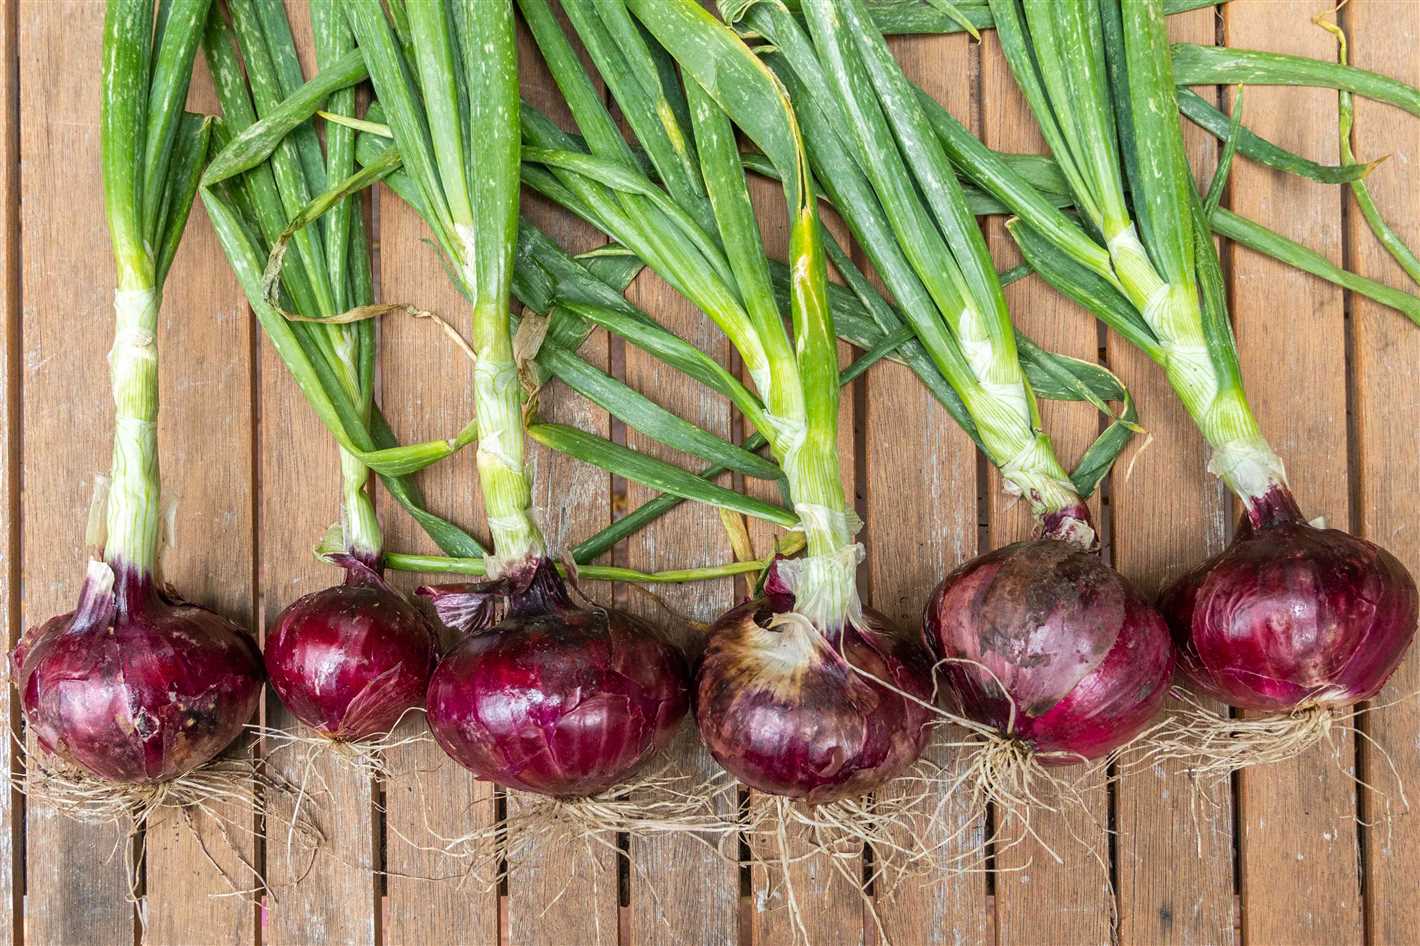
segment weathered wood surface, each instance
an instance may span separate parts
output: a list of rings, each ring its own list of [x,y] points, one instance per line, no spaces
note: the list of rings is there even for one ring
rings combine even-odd
[[[0,794],[0,896],[12,906],[0,943],[376,943],[568,946],[572,944],[778,944],[793,941],[774,870],[727,865],[691,842],[631,839],[625,870],[608,851],[539,850],[494,890],[458,878],[462,865],[422,849],[430,829],[453,837],[498,817],[498,797],[422,743],[395,754],[396,777],[381,785],[326,765],[325,829],[335,842],[301,884],[256,907],[204,896],[222,883],[192,839],[158,825],[148,834],[146,931],[135,920],[113,831],[77,826],[12,790]],[[1420,782],[1416,705],[1403,702],[1363,721],[1364,736],[1294,764],[1245,774],[1196,831],[1182,777],[1147,770],[1087,786],[1088,815],[1036,818],[1041,840],[998,853],[999,875],[944,873],[876,899],[896,944],[1406,944],[1414,941],[1420,830],[1400,806],[1390,765],[1412,786]],[[97,66],[102,4],[88,0],[8,0],[0,5],[0,451],[0,614],[7,635],[72,606],[82,571],[84,518],[95,473],[107,466],[111,275],[97,170]],[[255,328],[198,207],[169,284],[161,339],[165,492],[179,501],[170,573],[192,597],[262,628],[290,598],[330,580],[308,551],[335,513],[336,452]],[[1401,317],[1238,248],[1224,255],[1250,393],[1307,510],[1384,544],[1420,569],[1412,490],[1420,401],[1411,390],[1420,337]],[[903,367],[880,364],[845,398],[843,456],[867,530],[866,599],[908,627],[939,574],[979,549],[1026,535],[1022,511],[1010,508],[960,432]],[[1227,540],[1234,510],[1204,472],[1205,452],[1154,368],[1033,279],[1008,293],[1025,329],[1052,347],[1109,364],[1134,391],[1153,442],[1095,504],[1114,563],[1148,593]],[[1371,276],[1408,288],[1407,278],[1372,239],[1348,194],[1237,162],[1227,198],[1232,206]],[[997,148],[1035,150],[1040,144],[989,34],[980,46],[957,36],[894,41],[905,68]],[[395,430],[409,439],[457,429],[472,412],[467,363],[425,324],[393,320],[382,326],[381,397]],[[536,502],[552,545],[560,550],[648,498],[644,490],[538,451]],[[1173,19],[1175,37],[1331,57],[1334,42],[1309,21],[1328,4],[1242,2]],[[467,315],[414,217],[383,191],[376,202],[377,276],[385,298],[417,301],[459,321]],[[1393,156],[1368,179],[1376,198],[1405,237],[1418,242],[1420,123],[1364,100],[1357,107],[1359,157]],[[1420,7],[1405,0],[1365,0],[1342,11],[1355,63],[1419,83]],[[1248,89],[1248,125],[1315,160],[1336,161],[1335,95],[1324,91]],[[687,505],[614,552],[611,561],[648,569],[723,561],[731,550],[715,513]],[[737,435],[729,409],[622,344],[595,337],[583,355],[709,429]],[[880,937],[856,896],[822,863],[793,866],[796,893],[815,943],[875,943]],[[642,275],[630,297],[687,337],[729,362],[730,350],[710,324],[652,276]],[[431,503],[461,522],[476,522],[480,510],[470,451],[422,476]],[[652,448],[555,384],[542,394],[544,415]],[[706,621],[747,590],[729,581],[659,592],[670,608]],[[211,854],[229,870],[237,855],[259,858],[278,881],[289,871],[279,831],[263,846],[249,833]],[[1098,416],[1075,404],[1045,416],[1071,460],[1098,429]],[[542,205],[530,212],[574,251],[602,242],[593,232]],[[770,248],[782,249],[782,203],[772,187],[755,188]],[[938,830],[975,838],[988,815],[956,801]],[[550,83],[525,43],[526,94],[556,116]],[[659,619],[660,606],[629,590],[589,585],[588,594]],[[426,548],[406,518],[380,502],[391,547]],[[671,753],[674,764],[707,775],[714,766],[688,732]],[[1420,660],[1412,654],[1380,702],[1420,689]],[[1211,174],[1216,142],[1189,131],[1194,168]],[[993,223],[989,234],[999,262],[1012,257],[1009,242]],[[209,85],[200,74],[192,102],[211,107]],[[769,549],[770,530],[751,529],[758,553]],[[266,722],[285,724],[277,703],[268,699]],[[763,804],[727,791],[721,805]],[[1378,789],[1359,790],[1346,768]],[[14,768],[7,739],[0,766]]]

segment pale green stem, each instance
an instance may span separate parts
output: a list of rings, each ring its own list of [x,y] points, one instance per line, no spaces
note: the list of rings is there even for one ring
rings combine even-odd
[[[382,548],[382,533],[368,489],[370,470],[362,461],[342,448],[340,458],[342,496],[341,501],[341,523],[345,550],[367,561],[378,561]],[[341,379],[352,399],[362,404],[363,419],[368,422],[370,413],[368,401],[362,398],[357,379],[357,336],[350,326],[340,326],[332,338],[342,376]]]
[[[116,411],[113,455],[107,504],[107,522],[104,558],[111,565],[125,564],[141,575],[152,575],[156,563],[161,517],[156,425],[158,409],[158,376],[156,331],[161,295],[150,277],[121,272],[115,296],[116,332],[109,356],[112,390]]]

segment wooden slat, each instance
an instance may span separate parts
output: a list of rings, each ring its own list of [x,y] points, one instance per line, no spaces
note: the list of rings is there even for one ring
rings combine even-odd
[[[998,855],[995,904],[998,943],[1106,943],[1110,936],[1111,895],[1107,868],[1096,859],[1109,857],[1108,802],[1103,776],[1097,774],[1078,787],[1085,804],[1060,814],[1037,810],[1031,822],[1039,841],[1030,838]],[[1098,356],[1097,330],[1091,317],[1033,278],[1007,287],[1006,298],[1016,325],[1045,348],[1092,361]],[[1043,147],[1034,119],[1017,90],[994,34],[983,34],[981,80],[983,140],[996,150],[1041,152]],[[1071,465],[1098,432],[1099,414],[1086,404],[1041,403],[1045,428],[1051,435],[1063,462]],[[989,542],[993,548],[1030,537],[1033,531],[1028,505],[1005,496],[999,475],[993,470],[988,483]],[[1019,254],[997,220],[988,228],[998,267],[1015,263]],[[1097,523],[1101,522],[1098,495],[1089,502]],[[1005,829],[1007,838],[1013,836],[1009,823]]]
[[[21,633],[20,612],[15,594],[20,585],[20,421],[21,243],[19,193],[19,143],[20,111],[17,64],[17,3],[0,4],[0,115],[5,127],[0,135],[0,418],[0,538],[5,554],[0,564],[0,629],[8,655]],[[18,789],[19,764],[13,739],[6,737],[0,751],[0,768],[11,781],[0,793],[0,902],[11,912],[0,926],[0,946],[21,942],[23,893],[22,848],[23,797]],[[9,686],[0,700],[0,725],[7,734],[19,731],[21,718],[18,697]]]
[[[873,605],[910,634],[920,634],[923,605],[935,586],[947,572],[977,553],[977,455],[975,446],[906,366],[882,362],[866,375],[866,405],[862,428],[865,441],[867,546]],[[959,796],[943,805],[929,845],[954,838],[941,852],[945,867],[925,877],[908,879],[887,898],[879,897],[879,910],[891,943],[930,945],[989,941],[991,923],[983,858],[978,856],[947,868],[956,857],[979,849],[984,839],[984,813]],[[906,73],[969,125],[975,112],[975,47],[965,36],[894,39],[893,51]],[[954,749],[931,747],[926,758],[944,768],[952,765]],[[939,740],[958,741],[960,730],[940,730]]]
[[[1201,809],[1201,818],[1192,809],[1193,786],[1184,774],[1162,766],[1120,777],[1117,787],[1117,862],[1121,944],[1226,944],[1234,938],[1232,804],[1226,783],[1214,796],[1218,807]],[[1166,584],[1225,545],[1231,511],[1221,484],[1206,472],[1207,449],[1161,371],[1139,351],[1112,332],[1107,335],[1108,362],[1136,398],[1142,426],[1154,436],[1145,450],[1141,436],[1125,455],[1112,480],[1113,553],[1115,566],[1151,600]],[[1215,31],[1215,11],[1207,9],[1169,18],[1170,33],[1174,40],[1212,43]],[[1217,141],[1189,123],[1183,123],[1190,164],[1206,185],[1216,164]]]
[[[1403,316],[1352,296],[1351,391],[1355,433],[1357,532],[1395,553],[1414,574],[1420,574],[1420,540],[1413,527],[1415,513],[1404,471],[1418,468],[1420,457],[1413,432],[1420,401],[1413,387],[1396,380],[1413,378],[1420,355],[1420,333]],[[1389,756],[1405,785],[1420,785],[1420,713],[1413,699],[1380,710],[1363,721],[1380,750],[1362,744],[1360,777],[1389,795],[1392,819],[1362,832],[1368,942],[1382,946],[1399,946],[1414,939],[1420,908],[1413,895],[1416,864],[1420,864],[1420,828],[1415,815],[1401,814],[1393,775],[1381,751]],[[1390,154],[1394,157],[1366,180],[1371,192],[1389,221],[1413,248],[1420,240],[1420,204],[1411,171],[1420,152],[1420,125],[1389,108],[1357,99],[1358,144],[1363,155]],[[1372,2],[1346,11],[1344,22],[1352,36],[1351,62],[1420,85],[1420,64],[1414,53],[1415,36],[1420,35],[1420,9],[1408,2]],[[1352,202],[1347,219],[1348,265],[1411,292],[1417,289],[1375,240]],[[1414,649],[1375,703],[1383,704],[1420,691],[1420,658]],[[1367,819],[1373,821],[1387,814],[1385,801],[1373,795],[1367,801]]]
[[[167,281],[163,314],[160,436],[164,502],[175,503],[174,543],[162,560],[163,576],[192,601],[211,607],[249,628],[253,619],[252,402],[253,320],[199,201]],[[146,835],[148,944],[255,943],[256,908],[244,897],[230,894],[256,886],[249,865],[255,863],[254,818],[249,806],[230,803],[212,807],[226,825],[211,817],[170,813],[154,821]],[[211,114],[218,110],[205,64],[199,64],[188,107]],[[246,739],[233,751],[246,751]]]
[[[1347,526],[1349,501],[1343,298],[1338,289],[1239,248],[1233,255],[1233,309],[1248,392],[1264,432],[1289,466],[1291,484],[1305,513]],[[1335,762],[1324,747],[1292,762],[1240,773],[1239,789],[1243,940],[1250,943],[1349,944],[1363,940],[1355,827],[1355,785],[1347,771],[1354,761],[1350,746],[1343,746]],[[1341,259],[1341,212],[1338,192],[1241,162],[1234,169],[1232,204],[1239,213],[1261,220],[1337,261]],[[1337,153],[1334,92],[1256,87],[1247,89],[1246,120],[1256,132],[1311,159],[1333,161]],[[1234,4],[1224,9],[1228,44],[1331,59],[1335,51],[1332,38],[1309,22],[1309,16],[1330,9],[1327,3],[1306,3],[1284,16],[1269,4]]]
[[[298,845],[289,856],[284,819],[267,820],[266,866],[277,892],[266,900],[261,942],[307,946],[318,944],[373,944],[376,938],[376,907],[371,869],[376,849],[372,782],[332,752],[319,756],[308,766],[303,746],[272,752],[269,763],[287,779],[308,789],[326,840],[316,857],[303,856]],[[314,560],[310,550],[339,515],[338,453],[334,442],[301,395],[269,343],[263,338],[260,351],[257,480],[258,579],[263,632],[286,606],[300,596],[340,582],[341,573]],[[314,54],[308,14],[302,4],[291,4],[289,17],[306,74],[314,73]],[[283,708],[273,692],[267,690],[266,723],[269,727],[309,735],[309,731]],[[289,817],[289,804],[282,802],[282,818]]]
[[[738,874],[734,867],[692,839],[662,836],[629,839],[629,937],[634,944],[689,943],[717,946],[737,941]],[[645,571],[726,562],[732,554],[717,512],[709,507],[684,503],[625,544],[624,563]],[[628,344],[625,348],[625,381],[674,412],[724,437],[730,434],[729,405]],[[714,357],[728,358],[729,344],[708,320],[650,272],[642,272],[628,297],[667,327]],[[733,583],[723,579],[712,582],[655,589],[668,606],[698,621],[710,621],[733,605]],[[706,778],[720,770],[698,740],[690,717],[667,752],[676,773]],[[616,605],[664,627],[681,646],[699,647],[699,636],[647,599],[627,589],[618,589]],[[676,462],[700,463],[672,453],[628,429],[627,446]],[[651,498],[651,492],[634,484],[627,484],[626,508],[635,508]],[[733,817],[737,798],[732,788],[716,798],[721,815]]]
[[[572,857],[561,845],[545,842],[510,872],[507,895],[507,943],[513,946],[560,946],[566,942],[598,946],[618,942],[618,865],[615,853],[602,845],[590,845]],[[610,477],[604,471],[533,444],[531,457],[535,506],[551,555],[560,556],[578,542],[611,522]],[[539,395],[539,417],[605,436],[611,434],[608,414],[553,380]],[[569,252],[581,252],[606,242],[600,232],[524,190],[524,213]],[[567,129],[573,122],[530,37],[523,30],[520,62],[523,96]],[[609,370],[609,347],[605,332],[596,332],[580,351],[581,356],[602,370]],[[611,604],[611,586],[590,583],[582,590],[600,603]],[[513,792],[507,805],[513,817],[527,802]]]
[[[84,526],[96,475],[108,468],[113,411],[104,356],[112,341],[112,252],[102,216],[102,189],[99,174],[99,64],[103,8],[98,2],[23,2],[19,8],[20,75],[46,77],[43,82],[25,82],[20,89],[21,226],[24,234],[22,411],[23,465],[21,624],[26,628],[74,608],[84,571]],[[117,839],[113,828],[79,825],[33,799],[27,806],[27,849],[47,853],[27,858],[25,943],[118,945],[134,939],[133,911],[129,905],[122,852],[110,858]]]

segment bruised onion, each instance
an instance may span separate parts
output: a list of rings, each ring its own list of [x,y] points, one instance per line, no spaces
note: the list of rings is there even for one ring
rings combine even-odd
[[[818,804],[860,796],[906,770],[920,757],[930,734],[931,656],[882,615],[864,607],[861,620],[824,633],[793,612],[794,597],[781,592],[749,601],[722,615],[711,628],[697,674],[695,712],[701,738],[719,764],[753,789]],[[767,587],[779,587],[773,575]]]
[[[236,624],[206,609],[186,602],[156,585],[151,576],[119,565],[118,572],[103,562],[92,562],[76,609],[29,630],[11,655],[11,668],[29,728],[44,751],[101,779],[131,783],[163,782],[187,773],[216,756],[237,737],[257,706],[263,678],[260,655],[250,636]]]
[[[408,709],[423,705],[427,683],[436,658],[436,636],[428,618],[412,603],[385,582],[378,568],[352,555],[330,556],[346,569],[345,583],[302,596],[280,613],[268,637],[263,655],[271,684],[287,710],[325,737],[339,741],[356,741],[389,732]]]
[[[1392,554],[1372,543],[1339,530],[1308,525],[1286,487],[1276,483],[1259,501],[1252,503],[1231,545],[1168,587],[1160,602],[1177,642],[1183,671],[1197,688],[1245,710],[1289,711],[1304,706],[1347,707],[1376,695],[1403,658],[1417,627],[1417,590],[1412,576]]]
[[[1067,541],[1047,537],[1002,547],[965,564],[946,577],[934,591],[924,614],[924,629],[929,643],[942,659],[948,694],[962,715],[1026,745],[1042,764],[1066,764],[1098,758],[1131,740],[1158,714],[1168,690],[1175,659],[1167,628],[1157,611],[1094,552]]]
[[[553,564],[545,558],[508,577],[482,584],[421,587],[446,625],[468,634],[443,656],[429,683],[426,705],[429,728],[444,751],[473,773],[505,787],[565,798],[596,795],[623,782],[670,739],[689,706],[688,672],[682,653],[648,624],[620,611],[574,605]]]

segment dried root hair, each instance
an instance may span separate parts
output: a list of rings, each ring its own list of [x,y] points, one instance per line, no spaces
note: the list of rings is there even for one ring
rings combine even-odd
[[[738,827],[731,804],[729,813],[717,812],[716,797],[733,791],[733,782],[721,773],[707,779],[673,773],[669,763],[635,777],[611,791],[593,796],[562,798],[522,792],[497,793],[469,808],[482,826],[461,835],[444,835],[425,819],[423,838],[411,837],[390,825],[391,835],[412,848],[448,861],[451,876],[485,890],[494,889],[513,869],[526,862],[539,850],[567,851],[593,865],[601,852],[624,856],[616,841],[621,834],[642,837],[677,835],[690,837],[721,853],[732,848]],[[496,807],[500,798],[516,797],[521,803],[498,817]],[[488,808],[477,818],[476,807]]]
[[[242,841],[251,836],[253,822],[285,828],[294,845],[314,853],[325,841],[308,809],[302,810],[299,788],[259,763],[255,755],[217,758],[175,778],[160,782],[129,783],[102,779],[30,746],[17,737],[17,754],[24,772],[14,782],[28,800],[52,807],[62,815],[87,824],[112,825],[117,833],[113,854],[124,853],[129,900],[137,906],[140,921],[146,929],[146,906],[140,893],[147,830],[169,816],[177,818],[179,831],[188,832],[228,890],[215,896],[237,896],[254,903],[262,896],[277,896],[259,867],[242,853]],[[219,844],[240,868],[236,873],[223,866],[213,854],[213,844]],[[288,806],[274,804],[281,799],[292,799]],[[290,816],[281,813],[289,806]]]

